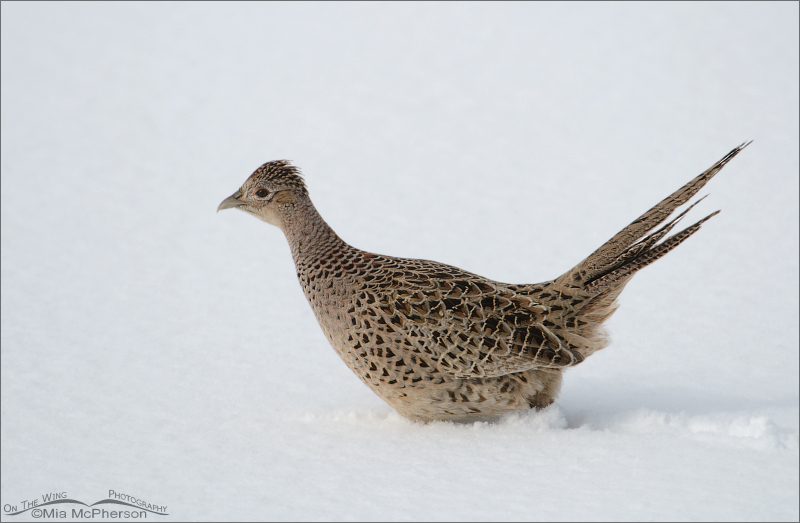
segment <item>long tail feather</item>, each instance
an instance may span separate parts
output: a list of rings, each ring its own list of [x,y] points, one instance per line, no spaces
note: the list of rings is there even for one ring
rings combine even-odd
[[[557,280],[580,286],[594,296],[613,288],[616,283],[622,285],[637,271],[653,262],[673,249],[697,231],[703,223],[719,212],[715,212],[658,244],[699,200],[655,232],[649,233],[667,220],[674,211],[689,200],[718,172],[734,157],[751,142],[745,142],[731,151],[715,164],[645,213],[617,234],[574,268]]]
[[[555,296],[561,300],[551,310],[564,310],[561,316],[553,315],[550,321],[554,322],[565,342],[584,359],[607,345],[608,339],[603,323],[616,311],[618,297],[635,273],[671,251],[700,229],[704,222],[716,215],[717,211],[671,236],[667,236],[702,198],[696,201],[673,218],[669,218],[675,210],[690,199],[729,161],[751,142],[747,142],[734,149],[710,168],[645,213],[572,269],[547,285],[546,294]]]
[[[584,288],[592,294],[598,294],[603,292],[619,281],[625,279],[642,268],[652,263],[666,254],[699,230],[701,225],[706,221],[721,211],[716,211],[701,220],[670,237],[662,243],[653,248],[646,251],[632,260],[605,274],[585,284]]]

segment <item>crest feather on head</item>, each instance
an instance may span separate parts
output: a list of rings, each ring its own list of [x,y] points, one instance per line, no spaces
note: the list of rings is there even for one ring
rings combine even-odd
[[[299,190],[307,196],[308,192],[306,186],[299,168],[292,165],[289,160],[276,160],[262,164],[249,178],[254,182],[266,182],[276,185],[287,186],[290,188]]]

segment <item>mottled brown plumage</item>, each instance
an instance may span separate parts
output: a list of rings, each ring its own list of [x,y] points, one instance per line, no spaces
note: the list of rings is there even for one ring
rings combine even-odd
[[[266,163],[256,170],[236,193],[222,202],[218,210],[236,207],[281,228],[290,244],[299,282],[327,338],[339,355],[364,383],[403,415],[419,421],[484,419],[515,410],[547,407],[559,392],[563,369],[576,365],[608,343],[602,324],[615,310],[617,297],[634,274],[682,243],[716,212],[670,237],[666,236],[693,205],[658,229],[679,206],[685,203],[745,146],[746,142],[639,218],[572,269],[556,279],[538,284],[504,284],[437,262],[377,255],[356,249],[341,240],[315,210],[298,170],[283,160]]]

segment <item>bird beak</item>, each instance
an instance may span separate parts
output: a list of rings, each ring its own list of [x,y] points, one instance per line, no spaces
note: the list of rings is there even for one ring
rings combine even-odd
[[[217,210],[217,212],[224,209],[240,207],[246,204],[239,199],[242,195],[242,191],[238,190],[236,192],[221,202]]]

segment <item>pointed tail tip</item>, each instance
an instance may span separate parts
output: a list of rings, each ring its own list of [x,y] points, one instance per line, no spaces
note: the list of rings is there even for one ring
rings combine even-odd
[[[701,225],[712,218],[713,217],[717,215],[721,212],[721,210],[717,210],[704,218],[698,221],[695,225]]]
[[[743,143],[732,150],[727,154],[718,162],[711,168],[713,169],[718,167],[720,169],[729,161],[745,148],[753,142],[753,140],[750,140]],[[716,174],[716,171],[713,172]]]

